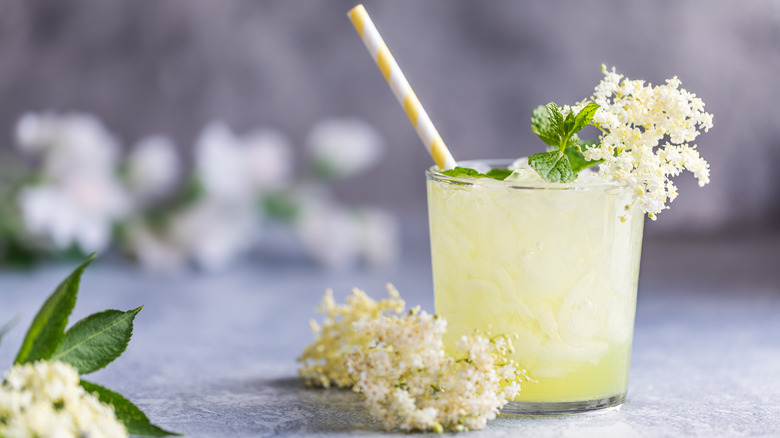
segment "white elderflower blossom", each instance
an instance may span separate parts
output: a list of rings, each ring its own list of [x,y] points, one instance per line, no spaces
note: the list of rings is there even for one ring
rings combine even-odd
[[[709,164],[699,155],[695,145],[691,145],[702,129],[706,132],[712,127],[712,115],[704,111],[704,104],[701,99],[681,88],[677,77],[667,80],[665,84],[654,87],[639,80],[629,80],[602,65],[602,71],[606,77],[596,86],[592,101],[600,105],[593,118],[593,123],[603,131],[599,144],[584,151],[585,158],[589,160],[605,160],[600,164],[599,172],[602,177],[627,184],[634,192],[640,207],[653,219],[677,197],[677,188],[669,178],[687,170],[693,173],[701,187],[709,183]],[[588,101],[583,101],[574,107],[575,111],[581,109]]]
[[[105,437],[109,438],[124,437],[128,435],[126,428],[117,419],[112,407],[99,401],[94,395],[88,393],[80,384],[78,372],[68,364],[56,362],[36,362],[32,364],[16,365],[6,372],[4,381],[0,387],[0,436],[8,438],[51,437],[74,438],[85,437],[96,438]]]
[[[520,390],[519,380],[528,379],[506,355],[512,352],[512,342],[505,336],[490,337],[476,333],[462,338],[456,347],[463,353],[455,357],[447,356],[442,339],[447,326],[445,319],[423,312],[417,306],[402,316],[403,304],[396,290],[389,286],[391,299],[378,304],[356,289],[349,304],[341,307],[334,304],[331,290],[327,292],[322,305],[329,315],[322,328],[313,321],[312,328],[319,336],[316,342],[306,348],[301,359],[306,366],[299,373],[311,383],[327,386],[334,382],[340,386],[353,386],[353,390],[364,395],[366,409],[382,422],[388,430],[395,428],[405,431],[461,431],[484,428],[488,420],[493,419],[508,400],[515,398]]]
[[[476,333],[462,338],[456,347],[463,353],[459,358],[446,355],[442,339],[447,325],[445,320],[422,311],[417,307],[404,316],[382,316],[373,320],[364,319],[354,324],[355,332],[368,336],[372,340],[370,344],[356,347],[346,358],[349,373],[357,380],[353,390],[365,394],[367,410],[382,421],[388,430],[396,428],[406,431],[464,431],[484,428],[487,421],[493,419],[508,400],[516,397],[520,388],[516,380],[520,376],[516,371],[516,365],[505,357],[511,348],[503,336],[500,345],[487,337]]]
[[[337,305],[333,297],[333,291],[328,289],[318,310],[326,316],[321,326],[313,320],[309,322],[316,337],[315,342],[305,348],[299,360],[303,365],[298,374],[306,380],[307,384],[329,387],[333,385],[340,387],[350,387],[354,382],[348,375],[344,357],[354,346],[367,345],[371,339],[353,330],[353,323],[363,320],[373,320],[386,313],[399,314],[404,313],[405,303],[393,286],[387,285],[389,297],[377,302],[360,289],[354,288],[345,305]]]

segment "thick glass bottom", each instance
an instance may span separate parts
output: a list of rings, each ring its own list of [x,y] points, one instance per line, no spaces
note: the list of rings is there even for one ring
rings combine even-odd
[[[572,414],[592,411],[603,410],[609,411],[619,409],[625,399],[626,394],[624,393],[612,397],[592,400],[565,402],[532,402],[510,401],[500,410],[501,414],[530,415],[543,415]]]

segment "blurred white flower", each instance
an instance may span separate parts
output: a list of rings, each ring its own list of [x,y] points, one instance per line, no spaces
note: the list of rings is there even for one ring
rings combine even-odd
[[[348,209],[329,201],[325,195],[315,198],[311,197],[303,202],[300,214],[295,223],[297,234],[302,244],[309,254],[318,262],[329,268],[336,269],[346,269],[354,266],[360,261],[374,267],[388,266],[394,264],[400,258],[400,241],[398,224],[394,216],[383,210],[374,208]]]
[[[295,224],[300,241],[311,256],[318,262],[332,269],[345,269],[354,265],[360,251],[358,235],[358,225],[353,214],[334,204],[318,201],[305,203]]]
[[[140,203],[156,199],[169,194],[174,187],[180,176],[181,166],[175,145],[169,137],[159,135],[142,138],[130,152],[127,160],[128,180],[129,190]]]
[[[308,139],[308,149],[311,155],[315,167],[321,174],[346,178],[360,173],[378,163],[384,154],[384,143],[382,138],[374,128],[366,122],[356,118],[335,118],[325,120],[317,124],[312,130]]]
[[[34,114],[29,112],[20,119],[16,128],[17,144],[20,149],[41,158],[41,181],[39,185],[25,187],[18,193],[18,200],[26,228],[31,234],[49,239],[56,248],[62,250],[76,245],[84,252],[103,251],[111,242],[113,224],[129,213],[129,197],[116,176],[120,145],[96,117],[87,114],[71,113],[60,115],[53,113]]]
[[[257,190],[279,189],[289,184],[293,171],[293,161],[292,146],[287,138],[278,131],[266,128],[260,128],[252,131],[242,137],[248,177],[253,187]]]
[[[170,241],[170,237],[162,233],[158,233],[142,224],[131,224],[128,230],[127,237],[128,249],[142,267],[153,271],[166,272],[180,271],[186,268],[188,263],[188,255],[183,248]]]
[[[170,239],[176,247],[182,248],[187,255],[197,266],[206,271],[218,271],[223,270],[249,252],[256,243],[260,229],[254,204],[246,205],[231,203],[225,203],[209,199],[204,199],[183,212],[173,217],[170,227]]]
[[[118,142],[99,120],[92,115],[77,113],[62,114],[50,113],[37,114],[28,112],[19,120],[16,127],[17,146],[21,151],[42,157],[42,169],[46,178],[56,180],[69,179],[72,175],[95,174],[106,176],[115,174],[120,151]]]
[[[114,181],[94,177],[90,175],[79,177],[74,176],[58,184],[48,184],[26,187],[20,191],[18,200],[26,228],[31,234],[48,238],[57,249],[64,250],[75,244],[85,253],[102,251],[110,245],[114,222],[125,216],[129,207],[126,195],[120,186]]]
[[[225,204],[209,199],[204,199],[173,215],[165,230],[154,231],[142,224],[134,224],[128,232],[129,245],[131,252],[142,266],[157,271],[170,272],[182,270],[191,263],[206,272],[216,272],[224,270],[244,256],[256,245],[260,232],[256,213],[251,209],[229,204]]]
[[[359,242],[362,256],[367,264],[376,267],[393,265],[400,259],[400,232],[398,223],[395,216],[384,210],[372,208],[364,208],[357,213],[357,221],[359,228]]]
[[[247,202],[255,199],[260,192],[278,187],[286,183],[292,171],[292,159],[291,148],[285,137],[275,131],[269,130],[258,130],[243,138],[237,137],[223,122],[212,122],[204,130],[196,142],[195,149],[196,172],[202,182],[207,195],[218,199]]]

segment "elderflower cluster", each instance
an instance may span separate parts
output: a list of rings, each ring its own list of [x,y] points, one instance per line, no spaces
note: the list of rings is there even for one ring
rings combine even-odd
[[[43,361],[30,364],[16,365],[6,372],[4,381],[0,387],[0,436],[5,438],[40,437],[88,437],[92,438],[107,437],[125,437],[129,434],[123,424],[118,421],[112,407],[101,402],[81,386],[78,372],[68,364],[54,361],[48,362]]]
[[[585,150],[584,155],[587,160],[604,160],[599,169],[600,175],[606,179],[627,184],[633,191],[641,209],[653,219],[677,197],[677,188],[669,178],[678,175],[684,170],[692,172],[702,187],[710,181],[709,165],[699,154],[695,145],[691,145],[702,129],[706,132],[712,127],[712,115],[704,111],[704,102],[694,94],[680,88],[681,82],[677,77],[667,80],[664,85],[653,86],[641,80],[630,80],[602,65],[604,79],[596,86],[592,101],[600,105],[593,118],[593,123],[602,130],[599,144]],[[587,100],[577,104],[573,109],[578,111],[588,104]]]
[[[487,421],[493,419],[502,407],[520,391],[516,363],[505,358],[512,345],[505,336],[493,340],[478,334],[462,337],[457,346],[464,354],[457,359],[445,353],[442,337],[446,331],[446,321],[415,308],[406,315],[365,320],[355,324],[355,331],[369,336],[373,342],[368,346],[363,346],[346,357],[349,373],[357,377],[355,390],[364,394],[368,411],[381,420],[388,430],[396,428],[406,431],[461,431],[485,428]]]
[[[329,387],[333,385],[340,387],[351,387],[354,382],[347,372],[344,356],[354,347],[368,346],[370,339],[368,335],[353,330],[353,324],[363,320],[375,320],[385,313],[402,314],[405,308],[405,303],[392,285],[387,285],[389,297],[377,302],[360,289],[354,288],[345,305],[336,305],[332,290],[327,290],[318,311],[326,315],[321,327],[314,319],[309,322],[316,337],[315,342],[305,348],[299,360],[303,365],[298,374],[310,385]]]
[[[353,385],[353,390],[365,395],[365,405],[370,414],[380,420],[388,430],[396,428],[405,431],[463,431],[483,428],[508,401],[516,397],[521,388],[519,381],[530,380],[507,355],[513,351],[511,340],[506,336],[489,337],[478,333],[462,337],[456,347],[462,353],[456,357],[449,356],[445,351],[442,339],[447,327],[446,320],[415,308],[403,315],[403,303],[393,287],[388,286],[392,297],[382,307],[359,290],[354,290],[348,306],[333,305],[332,291],[328,290],[322,304],[329,316],[321,330],[315,323],[313,327],[319,336],[316,343],[306,348],[303,359],[310,360],[314,352],[320,362],[327,356],[328,365],[317,370],[308,363],[300,374],[310,382],[327,386],[333,382],[341,386]],[[336,330],[331,315],[337,315],[340,319]],[[384,310],[393,308],[396,314],[387,314]],[[327,327],[329,340],[323,343]],[[401,305],[392,308],[394,302]]]

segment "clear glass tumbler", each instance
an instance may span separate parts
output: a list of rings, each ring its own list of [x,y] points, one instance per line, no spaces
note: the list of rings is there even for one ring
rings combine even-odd
[[[506,413],[533,414],[578,412],[620,406],[626,395],[633,334],[644,215],[632,202],[629,189],[613,184],[523,184],[485,178],[475,179],[443,176],[433,168],[426,171],[433,274],[436,311],[449,322],[444,344],[451,350],[459,338],[477,329],[515,337],[513,358],[537,383],[524,384],[519,396],[502,410]],[[480,163],[506,168],[510,160],[487,160]],[[466,168],[474,163],[459,163]]]

